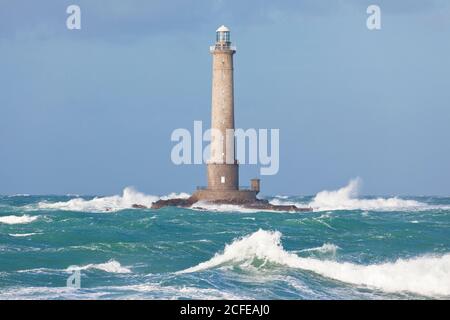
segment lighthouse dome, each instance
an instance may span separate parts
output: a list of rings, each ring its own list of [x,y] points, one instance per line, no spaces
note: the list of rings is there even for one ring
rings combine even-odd
[[[220,26],[216,31],[217,32],[228,32],[230,31],[229,28],[228,28],[224,25]]]

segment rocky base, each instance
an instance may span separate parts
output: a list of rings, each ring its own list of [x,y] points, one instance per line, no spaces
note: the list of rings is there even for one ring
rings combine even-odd
[[[160,208],[172,206],[173,207],[189,207],[193,205],[196,201],[196,200],[191,197],[186,199],[181,198],[177,198],[166,200],[159,200],[153,203],[151,208],[154,209],[160,209]]]
[[[312,208],[300,208],[294,205],[274,205],[270,203],[266,200],[257,199],[252,201],[226,200],[222,200],[208,201],[208,203],[222,205],[222,204],[231,205],[237,205],[248,209],[252,209],[266,211],[295,212],[307,212],[312,211]],[[179,207],[188,208],[198,202],[198,199],[194,197],[189,198],[185,199],[178,198],[166,200],[159,200],[152,205],[151,209],[159,209],[165,207]],[[146,207],[138,204],[134,204],[133,208],[141,209]],[[196,208],[201,209],[201,206],[196,206]]]

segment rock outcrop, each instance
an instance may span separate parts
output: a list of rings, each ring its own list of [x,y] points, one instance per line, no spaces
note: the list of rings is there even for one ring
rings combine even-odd
[[[266,200],[259,199],[252,201],[220,200],[206,202],[208,203],[219,205],[235,205],[240,206],[244,208],[265,211],[295,212],[307,212],[312,211],[312,208],[304,207],[306,208],[301,208],[294,205],[275,205],[270,203]],[[152,204],[151,209],[159,209],[165,207],[178,207],[187,208],[191,207],[199,201],[194,196],[189,198],[177,198],[165,200],[159,200]],[[131,207],[138,209],[148,208],[140,204],[135,204]],[[195,207],[201,209],[201,205]]]

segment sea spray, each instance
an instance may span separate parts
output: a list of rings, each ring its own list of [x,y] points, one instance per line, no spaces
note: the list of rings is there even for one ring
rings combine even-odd
[[[359,197],[359,194],[362,181],[360,178],[356,178],[349,181],[347,185],[337,190],[330,191],[326,190],[318,192],[309,203],[299,202],[294,200],[290,200],[289,197],[285,197],[277,196],[270,200],[270,203],[277,205],[295,205],[299,207],[309,207],[316,211],[354,210],[394,211],[425,210],[431,210],[439,207],[433,206],[428,206],[427,204],[419,202],[415,200],[407,200],[396,197],[386,198],[379,197],[375,198],[365,199]]]
[[[166,196],[159,197],[157,196],[149,195],[136,191],[133,187],[128,187],[123,190],[122,196],[118,195],[103,197],[98,197],[88,200],[81,198],[75,198],[68,201],[52,203],[46,202],[41,202],[37,205],[39,209],[49,209],[73,211],[92,212],[114,212],[132,208],[134,204],[142,205],[146,207],[151,207],[153,203],[161,199],[165,200],[173,198],[188,198],[190,195],[186,193],[172,193]]]
[[[358,198],[361,182],[361,178],[357,178],[350,181],[348,185],[335,191],[322,191],[317,194],[309,205],[314,209],[318,211],[337,210],[353,210],[357,209],[362,210],[399,210],[423,208],[427,205],[413,200],[405,200],[395,197],[391,198],[361,199]]]

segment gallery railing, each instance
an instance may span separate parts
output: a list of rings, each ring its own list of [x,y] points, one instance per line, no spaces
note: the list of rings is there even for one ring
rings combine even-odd
[[[223,44],[217,44],[213,46],[210,46],[210,52],[217,50],[225,50],[236,51],[236,46]]]
[[[239,190],[248,191],[252,191],[253,189],[249,186],[239,186]],[[208,190],[208,187],[206,186],[197,186],[197,190]]]

